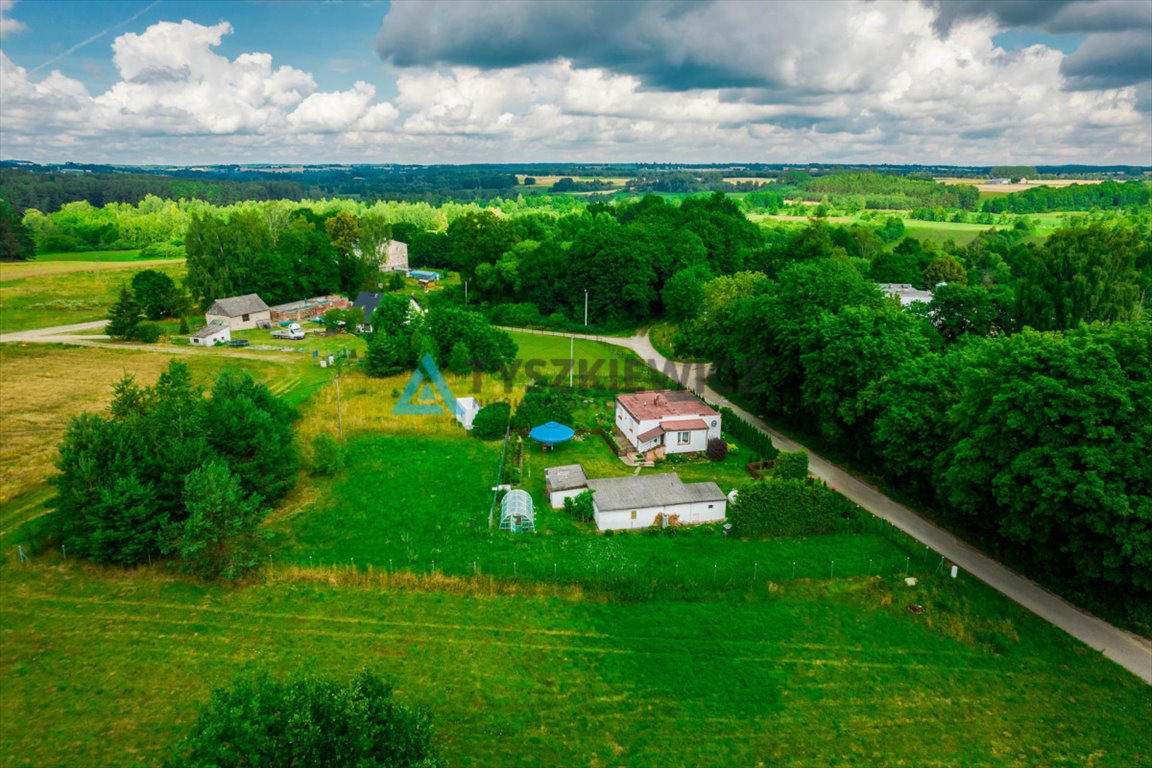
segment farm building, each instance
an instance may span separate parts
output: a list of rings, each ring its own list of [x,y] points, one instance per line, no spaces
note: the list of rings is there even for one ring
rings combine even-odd
[[[216,300],[205,313],[206,324],[211,325],[214,321],[228,326],[231,331],[271,327],[271,310],[259,296],[255,293]]]
[[[877,286],[887,295],[900,301],[902,306],[907,306],[917,301],[927,303],[932,301],[932,291],[915,289],[911,284],[878,283]]]
[[[515,489],[508,492],[501,501],[501,510],[500,529],[515,532],[534,532],[534,507],[531,495],[521,489]]]
[[[362,309],[364,316],[364,322],[360,330],[372,332],[372,317],[381,302],[384,293],[378,292],[360,291],[351,306]],[[413,299],[409,298],[411,311],[421,316],[426,311]]]
[[[360,291],[357,296],[352,306],[363,310],[364,321],[362,329],[367,331],[371,331],[371,323],[373,315],[379,305],[384,294],[378,292]]]
[[[330,309],[349,309],[352,305],[346,297],[338,295],[328,295],[274,306],[270,308],[271,320],[274,323],[296,322],[301,323],[316,317],[321,317]]]
[[[189,341],[192,345],[203,346],[214,346],[218,344],[225,344],[231,341],[231,329],[226,325],[217,321],[214,321],[190,336]]]
[[[469,397],[461,397],[455,399],[456,404],[455,419],[467,430],[471,430],[473,421],[477,413],[479,413],[481,406],[475,398]]]
[[[593,495],[594,516],[599,530],[621,530],[645,528],[658,523],[695,524],[724,521],[726,513],[727,498],[715,482],[683,483],[675,473],[660,474],[589,480],[587,484]]]
[[[652,452],[657,458],[667,454],[698,452],[706,449],[708,441],[721,436],[721,415],[689,392],[665,390],[644,392],[616,396],[615,424],[618,431],[637,451],[643,453]]]
[[[574,498],[588,489],[588,479],[581,465],[575,464],[545,468],[546,485],[550,506],[555,509],[560,509],[564,507],[564,499],[569,498]]]
[[[376,253],[378,268],[382,271],[393,271],[408,272],[408,245],[402,241],[390,240],[388,242],[379,246]],[[360,257],[360,252],[357,247],[354,252]]]

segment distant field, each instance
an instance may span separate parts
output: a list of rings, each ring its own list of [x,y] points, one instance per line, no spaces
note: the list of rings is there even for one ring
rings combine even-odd
[[[1005,194],[1013,192],[1017,192],[1042,186],[1057,188],[1069,186],[1076,184],[1098,184],[1103,182],[1099,179],[1088,179],[1078,180],[1070,179],[1048,180],[1030,180],[1025,183],[994,184],[983,180],[979,180],[956,178],[937,178],[936,182],[944,184],[969,185],[975,186],[980,192],[999,193]]]
[[[137,271],[153,269],[166,273],[179,282],[185,275],[184,260],[134,260],[130,261],[90,262],[51,261],[0,264],[0,333],[86,322],[103,319],[116,298],[123,283],[128,283]]]
[[[627,177],[612,177],[580,176],[576,175],[570,176],[549,175],[533,176],[536,180],[535,187],[550,187],[562,178],[570,178],[574,181],[583,182],[598,180],[611,184],[614,186],[623,187],[630,179]],[[517,183],[524,186],[527,175],[521,174],[517,175]]]
[[[57,252],[41,253],[36,256],[35,261],[39,262],[52,261],[84,262],[108,262],[135,261],[139,260],[140,249],[132,250],[104,251],[74,252]]]

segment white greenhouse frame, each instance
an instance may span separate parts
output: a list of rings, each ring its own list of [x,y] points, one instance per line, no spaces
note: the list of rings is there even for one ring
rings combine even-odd
[[[515,532],[534,532],[534,505],[531,495],[522,489],[513,489],[507,493],[501,501],[500,529]]]

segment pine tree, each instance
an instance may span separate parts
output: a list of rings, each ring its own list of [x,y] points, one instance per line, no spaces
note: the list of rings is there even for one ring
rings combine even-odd
[[[114,339],[128,339],[132,337],[137,327],[144,320],[142,310],[126,284],[122,286],[119,298],[110,311],[108,317],[108,323],[105,328],[107,335]]]

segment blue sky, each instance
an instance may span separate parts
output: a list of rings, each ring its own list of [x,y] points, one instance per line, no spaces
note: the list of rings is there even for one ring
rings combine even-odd
[[[1152,3],[1142,0],[920,0],[916,2],[826,0],[817,3],[708,0],[651,0],[647,2],[307,1],[0,0],[0,157],[32,160],[182,164],[221,162],[469,162],[572,161],[1022,163],[1152,163]]]

